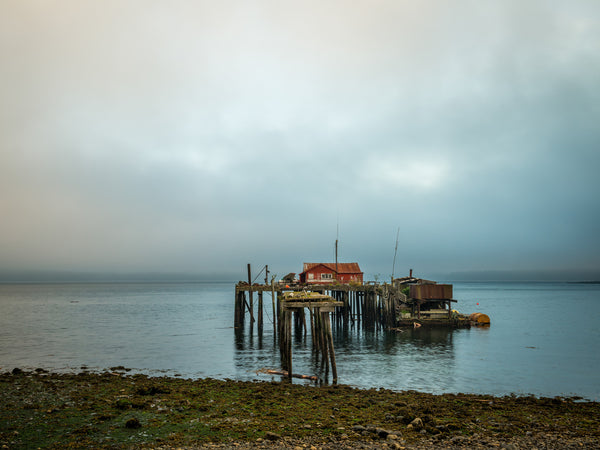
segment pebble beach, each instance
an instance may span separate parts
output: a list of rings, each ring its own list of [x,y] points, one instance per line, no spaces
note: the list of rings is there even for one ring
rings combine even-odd
[[[33,371],[14,369],[0,373],[0,447],[4,449],[39,448],[151,448],[159,449],[246,448],[332,449],[337,448],[389,448],[393,449],[464,448],[544,449],[549,448],[597,448],[600,442],[600,403],[578,398],[541,398],[530,396],[508,396],[500,397],[466,394],[430,394],[414,391],[397,392],[385,389],[358,389],[342,385],[324,385],[294,384],[278,380],[259,382],[209,379],[189,379],[132,375],[123,367],[114,367],[102,373],[52,373],[40,368]]]

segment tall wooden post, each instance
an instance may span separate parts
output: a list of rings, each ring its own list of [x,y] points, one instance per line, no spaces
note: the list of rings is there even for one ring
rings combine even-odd
[[[313,344],[314,347],[315,345],[315,341],[316,337],[315,332],[315,327],[314,312],[312,307],[309,307],[310,324],[311,330],[311,337]]]
[[[327,342],[327,346],[329,353],[332,371],[333,381],[334,384],[337,384],[337,371],[333,341],[332,330],[329,316],[329,312],[324,312],[324,322],[326,334]]]
[[[351,313],[351,308],[350,304],[349,293],[348,291],[344,291],[343,296],[343,300],[344,304],[343,309],[343,321],[344,327],[348,327],[349,317]]]
[[[327,336],[326,331],[326,317],[328,321],[328,315],[326,316],[327,313],[321,311],[320,307],[318,310],[319,312],[320,330],[320,343],[322,358],[322,364],[324,364],[326,369],[326,375],[329,371],[328,346]]]
[[[251,265],[249,262],[247,265],[248,274],[249,296],[249,310],[251,318],[251,327],[254,322],[255,322],[253,310],[253,293],[252,288],[251,269]]]
[[[285,360],[285,368],[288,373],[288,378],[291,379],[292,377],[292,340],[291,336],[292,332],[292,312],[289,308],[284,311],[284,324]]]
[[[245,312],[244,299],[244,295],[243,291],[236,290],[235,306],[234,317],[234,327],[239,328],[243,327],[244,323]]]
[[[263,329],[263,291],[259,291],[258,294],[258,331],[260,335],[262,335]]]
[[[275,300],[275,296],[274,279],[272,279],[271,282],[271,287],[272,303],[273,315],[272,313],[273,321],[273,328],[274,336],[276,336],[277,324],[277,312]]]

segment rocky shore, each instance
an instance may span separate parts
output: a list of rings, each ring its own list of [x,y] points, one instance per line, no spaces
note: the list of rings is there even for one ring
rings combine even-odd
[[[380,389],[360,390],[345,386],[316,386],[292,384],[282,381],[258,382],[206,379],[195,380],[128,374],[127,368],[117,367],[104,373],[54,374],[41,369],[29,373],[16,369],[0,374],[0,449],[34,448],[128,448],[185,449],[216,448],[319,449],[360,448],[370,449],[489,448],[509,449],[596,448],[600,447],[600,404],[575,398],[497,397],[481,395],[455,394],[434,395],[412,391],[397,392]]]

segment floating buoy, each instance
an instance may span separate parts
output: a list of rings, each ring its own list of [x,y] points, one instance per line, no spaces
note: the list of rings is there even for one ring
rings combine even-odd
[[[474,313],[469,316],[470,321],[474,323],[479,326],[486,325],[490,325],[490,319],[488,315],[481,313]]]

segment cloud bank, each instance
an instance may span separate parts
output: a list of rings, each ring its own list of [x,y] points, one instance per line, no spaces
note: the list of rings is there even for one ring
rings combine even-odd
[[[341,261],[359,261],[367,275],[391,273],[396,233],[400,229],[397,272],[414,268],[421,274],[485,270],[600,271],[599,205],[600,124],[600,5],[596,2],[437,1],[315,2],[156,2],[134,1],[24,1],[4,1],[0,18],[0,55],[3,67],[0,88],[0,270],[66,270],[128,272],[244,273],[245,263],[267,264],[280,273],[300,272],[302,262],[332,260],[334,240],[339,236]]]

